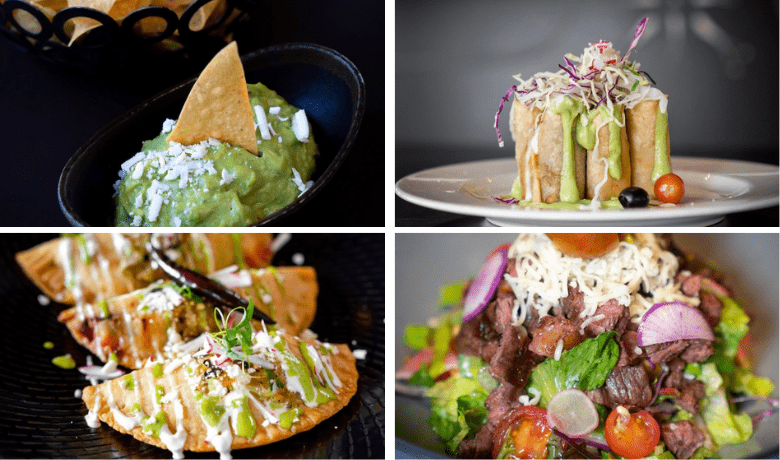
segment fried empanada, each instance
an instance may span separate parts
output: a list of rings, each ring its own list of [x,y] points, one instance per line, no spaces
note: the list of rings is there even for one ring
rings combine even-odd
[[[153,268],[147,255],[145,244],[149,238],[149,234],[87,234],[60,237],[17,254],[15,258],[26,274],[48,297],[65,304],[91,304],[139,289],[163,277],[162,271]],[[165,252],[176,262],[188,268],[203,273],[209,273],[236,264],[256,268],[268,267],[273,255],[271,248],[272,235],[259,233],[241,234],[193,234],[180,234],[178,246]]]
[[[123,433],[128,433],[140,441],[171,450],[175,458],[180,458],[183,451],[218,451],[222,458],[229,458],[230,450],[264,445],[284,439],[313,427],[342,409],[356,392],[358,375],[353,354],[346,345],[323,344],[314,340],[305,341],[288,334],[281,334],[275,328],[263,329],[251,335],[251,352],[232,359],[225,354],[225,344],[210,339],[199,352],[149,365],[120,378],[85,388],[82,396],[89,410],[87,420],[93,427],[98,419]]]
[[[213,303],[189,292],[172,282],[154,284],[149,287],[93,304],[79,304],[60,313],[59,321],[65,324],[76,341],[90,350],[105,363],[112,354],[119,365],[138,370],[148,360],[175,356],[187,343],[207,332],[217,331]],[[252,298],[257,308],[276,320],[278,327],[291,334],[298,335],[310,325],[316,312],[317,283],[315,270],[310,267],[270,268],[235,272],[236,279],[246,277],[252,284],[234,289],[245,298]],[[256,321],[252,324],[259,329],[260,323]],[[223,315],[230,313],[223,308]]]

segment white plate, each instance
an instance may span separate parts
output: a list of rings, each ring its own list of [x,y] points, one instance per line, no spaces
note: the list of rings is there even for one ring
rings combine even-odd
[[[680,157],[672,157],[673,171],[682,178],[685,184],[685,197],[678,205],[671,207],[656,207],[637,209],[603,210],[571,210],[543,209],[498,203],[491,197],[507,195],[517,174],[515,162],[512,158],[464,163],[428,169],[405,177],[396,183],[396,192],[399,197],[420,206],[453,213],[485,217],[496,226],[595,226],[608,225],[641,226],[654,225],[661,226],[678,225],[695,226],[715,224],[728,214],[778,205],[778,166],[741,161]]]

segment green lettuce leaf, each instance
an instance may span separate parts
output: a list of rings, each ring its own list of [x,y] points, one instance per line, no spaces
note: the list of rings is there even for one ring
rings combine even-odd
[[[464,280],[443,285],[440,287],[439,304],[442,306],[446,306],[458,304],[461,301],[465,285]]]
[[[716,332],[720,332],[722,338],[724,343],[724,354],[733,358],[737,353],[740,341],[748,333],[748,328],[749,318],[742,308],[733,299],[726,297],[719,298],[723,304],[723,308],[720,321],[716,328]]]
[[[733,391],[738,392],[745,393],[750,396],[754,396],[767,397],[773,393],[775,389],[774,383],[768,378],[757,376],[748,370],[740,367],[737,367],[735,374],[735,383]]]
[[[404,341],[411,349],[423,349],[428,347],[432,337],[432,329],[426,325],[422,324],[408,324],[405,329]]]
[[[528,389],[534,389],[541,394],[539,406],[545,408],[553,396],[562,390],[574,388],[585,391],[595,389],[602,386],[617,362],[619,355],[619,348],[614,339],[615,331],[601,333],[598,337],[589,339],[569,350],[562,353],[559,362],[549,358],[537,366],[532,372],[529,380]]]
[[[430,387],[434,385],[434,380],[425,364],[422,364],[419,370],[414,373],[408,380],[409,383],[415,385]]]
[[[487,369],[487,363],[478,358],[467,358],[459,357],[459,365],[473,370],[467,376],[455,377],[436,383],[424,393],[431,399],[432,408],[429,423],[433,429],[446,443],[449,452],[455,453],[461,440],[473,438],[478,430],[486,423],[488,412],[484,404],[490,392],[497,384],[496,380],[488,381],[489,389],[484,386],[478,376],[483,375],[482,369]]]
[[[752,435],[752,421],[748,414],[733,414],[729,406],[722,376],[719,374],[715,363],[710,362],[701,365],[701,376],[696,377],[705,383],[706,389],[706,397],[702,402],[701,414],[714,441],[718,445],[739,443],[747,441]]]

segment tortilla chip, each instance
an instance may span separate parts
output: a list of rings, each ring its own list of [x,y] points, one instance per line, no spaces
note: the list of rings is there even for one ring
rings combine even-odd
[[[208,139],[213,138],[232,145],[241,147],[254,154],[258,154],[253,114],[249,101],[247,87],[243,69],[236,42],[232,42],[216,55],[202,72],[192,89],[186,101],[175,127],[166,140],[187,145],[192,145]]]
[[[68,46],[72,46],[79,38],[91,30],[97,28],[102,24],[98,21],[90,18],[82,17],[75,17],[68,21],[73,23],[73,31]],[[82,7],[94,9],[102,12],[108,15],[116,0],[67,0],[68,7]]]
[[[166,448],[159,438],[145,434],[139,425],[127,430],[117,421],[108,401],[113,400],[117,410],[126,416],[132,416],[132,409],[135,404],[139,404],[143,413],[153,415],[157,411],[153,402],[156,398],[155,387],[161,385],[166,395],[176,392],[179,396],[183,407],[182,425],[187,434],[183,450],[199,452],[215,451],[213,445],[206,442],[206,427],[199,414],[194,392],[187,382],[187,366],[180,366],[172,372],[165,373],[159,378],[154,378],[151,366],[133,372],[137,383],[133,392],[122,387],[123,378],[111,380],[96,386],[88,386],[83,391],[82,397],[90,412],[119,432],[130,434],[138,440],[162,448]],[[249,439],[233,435],[231,449],[254,447],[276,442],[312,428],[345,407],[356,392],[358,376],[354,356],[346,345],[336,345],[338,353],[331,356],[333,368],[342,384],[336,399],[316,407],[307,407],[301,403],[297,407],[303,412],[289,430],[272,423],[263,426],[264,417],[253,403],[249,405],[257,427],[255,436]],[[178,420],[174,402],[165,402],[160,406],[167,415],[167,424],[171,433],[176,433]],[[291,336],[283,336],[292,351],[297,351],[299,340]],[[306,341],[316,346],[317,341]]]
[[[42,30],[42,26],[38,20],[30,12],[20,9],[15,9],[12,14],[14,19],[19,26],[30,34],[39,34]],[[47,9],[39,7],[38,9],[51,19],[47,13]]]
[[[122,19],[134,11],[138,9],[146,7],[151,4],[151,0],[118,0],[111,8],[108,13],[111,17],[119,22]]]
[[[31,0],[31,3],[37,7],[50,8],[58,11],[68,6],[68,0]]]

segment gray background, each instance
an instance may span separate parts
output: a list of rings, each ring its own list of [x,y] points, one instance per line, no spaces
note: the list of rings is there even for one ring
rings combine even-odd
[[[426,167],[487,158],[505,158],[514,155],[508,128],[508,111],[503,113],[500,126],[508,145],[500,150],[492,124],[500,99],[514,82],[512,75],[522,73],[524,79],[539,71],[556,71],[566,53],[580,54],[590,41],[609,40],[622,54],[627,50],[638,22],[648,16],[648,27],[632,56],[669,96],[672,155],[743,159],[778,164],[778,1],[716,0],[627,0],[623,1],[571,0],[526,1],[400,0],[396,2],[396,106],[397,178]]]

